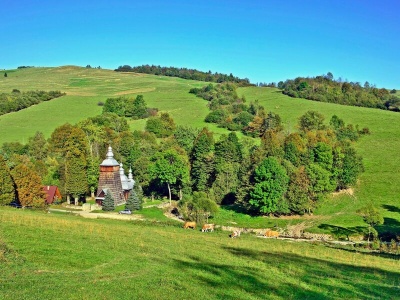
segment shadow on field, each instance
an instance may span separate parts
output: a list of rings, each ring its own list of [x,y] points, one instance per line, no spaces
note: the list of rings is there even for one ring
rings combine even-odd
[[[394,218],[384,217],[384,222],[382,225],[374,226],[377,231],[381,240],[389,242],[393,239],[396,240],[398,235],[399,237],[400,235],[400,222]]]
[[[226,264],[222,261],[213,262],[203,258],[189,256],[190,261],[177,259],[175,263],[180,270],[184,270],[186,275],[192,279],[203,283],[205,289],[224,291],[217,296],[223,299],[248,299],[252,297],[263,299],[275,297],[286,299],[329,299],[347,297],[354,299],[393,299],[398,296],[400,281],[399,273],[387,271],[376,268],[356,266],[319,259],[306,257],[290,253],[274,253],[249,249],[228,247],[222,247],[226,252]]]
[[[400,208],[392,205],[388,205],[384,204],[383,206],[382,204],[382,208],[383,208],[391,212],[393,212],[400,213]]]
[[[362,235],[367,233],[368,231],[367,227],[360,226],[350,227],[342,227],[334,225],[326,224],[319,224],[318,228],[329,231],[329,233],[336,237],[336,238],[349,240],[349,236],[354,235]]]

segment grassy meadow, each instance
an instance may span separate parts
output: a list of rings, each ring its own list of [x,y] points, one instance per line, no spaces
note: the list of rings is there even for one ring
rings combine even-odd
[[[396,154],[400,146],[400,114],[381,110],[337,105],[287,97],[274,88],[240,87],[238,93],[245,96],[248,102],[257,100],[268,110],[280,114],[287,131],[294,131],[299,117],[308,110],[316,110],[325,115],[327,124],[332,115],[336,114],[347,123],[369,128],[371,134],[361,138],[355,146],[364,159],[365,171],[362,175],[357,186],[349,194],[331,195],[317,210],[314,215],[302,218],[253,218],[227,210],[221,210],[214,221],[225,225],[235,221],[240,226],[271,227],[269,226],[306,222],[312,231],[324,231],[333,233],[341,231],[354,231],[358,227],[366,227],[361,217],[356,214],[356,210],[371,201],[382,210],[385,218],[385,224],[377,229],[381,233],[388,230],[400,234],[400,156]],[[8,77],[0,77],[0,92],[11,92],[14,88],[22,91],[39,89],[46,90],[59,90],[66,92],[66,96],[43,103],[18,112],[0,116],[0,143],[14,141],[24,142],[37,131],[42,131],[48,138],[55,127],[67,122],[72,123],[101,113],[101,106],[97,105],[100,101],[104,102],[108,97],[143,95],[148,106],[169,112],[177,124],[198,127],[207,126],[218,135],[227,131],[203,121],[208,112],[205,101],[189,93],[189,88],[202,86],[207,83],[168,77],[130,73],[121,73],[108,70],[91,69],[69,66],[55,68],[35,68],[7,71]],[[144,129],[145,120],[130,121],[131,129]]]
[[[96,220],[86,219],[67,214],[45,214],[41,212],[2,207],[0,213],[0,299],[236,299],[396,299],[400,292],[399,258],[329,248],[321,244],[302,243],[258,238],[254,235],[247,234],[235,239],[230,239],[227,232],[203,233],[197,230],[183,229],[179,224],[166,226],[150,222],[132,222],[100,219]]]

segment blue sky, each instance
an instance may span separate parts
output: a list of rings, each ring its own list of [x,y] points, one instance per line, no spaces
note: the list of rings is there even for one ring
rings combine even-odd
[[[89,65],[112,69],[125,64],[133,66],[147,64],[193,68],[205,71],[232,73],[236,76],[249,78],[253,82],[275,82],[302,76],[314,76],[332,72],[335,78],[363,83],[367,81],[380,87],[400,89],[400,0],[363,1],[359,0],[317,1],[273,0],[269,1],[233,0],[199,0],[195,1],[183,0],[164,1],[158,0],[134,1],[112,0],[82,1],[32,0],[0,0],[1,25],[0,30],[0,69],[11,69],[22,65],[43,66],[77,65],[84,66]]]

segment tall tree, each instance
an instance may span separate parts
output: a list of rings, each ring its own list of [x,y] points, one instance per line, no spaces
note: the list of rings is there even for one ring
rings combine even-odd
[[[160,180],[162,183],[166,183],[168,188],[170,204],[172,199],[171,192],[171,185],[176,183],[179,181],[188,181],[189,177],[189,168],[187,160],[183,156],[178,154],[175,150],[171,149],[160,153],[158,153],[152,157],[151,161],[152,161],[151,165],[149,166],[149,170],[152,178]]]
[[[310,183],[304,166],[302,166],[290,176],[290,181],[286,195],[286,197],[289,203],[289,209],[293,212],[303,215],[307,210],[310,211],[310,201],[308,192],[310,187]]]
[[[3,205],[7,205],[13,201],[15,197],[15,191],[13,182],[12,178],[10,174],[10,170],[7,165],[6,161],[2,155],[0,155],[0,206]]]
[[[41,179],[39,175],[28,165],[22,164],[18,164],[11,172],[17,191],[18,200],[22,206],[31,206],[41,208],[45,206],[45,201],[46,197],[41,183]]]
[[[34,136],[29,138],[28,141],[28,153],[29,155],[37,160],[44,160],[47,156],[47,142],[42,132],[37,131]]]
[[[212,149],[213,151],[214,143],[213,134],[207,128],[203,128],[197,137],[194,143],[193,149],[191,155],[191,175],[193,187],[194,191],[206,191],[211,185],[213,177],[214,168],[213,163],[214,159]]]
[[[284,167],[279,162],[275,157],[268,157],[255,169],[254,174],[255,185],[253,189],[250,193],[250,199],[249,203],[256,208],[259,212],[264,214],[273,213],[284,213],[288,211],[282,204],[283,200],[283,196],[286,191],[288,186],[289,178]]]

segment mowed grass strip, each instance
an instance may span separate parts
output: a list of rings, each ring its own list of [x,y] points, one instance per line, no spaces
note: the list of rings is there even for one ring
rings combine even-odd
[[[0,208],[0,240],[10,250],[5,259],[1,260],[0,287],[0,298],[6,299],[187,299],[195,297],[199,299],[298,299],[311,298],[337,299],[345,297],[360,299],[394,299],[398,295],[400,282],[399,261],[368,254],[355,253],[327,248],[321,245],[304,243],[292,243],[284,241],[258,238],[253,235],[243,235],[237,239],[230,239],[227,232],[204,233],[175,226],[161,226],[153,223],[104,220],[89,220],[69,215],[56,215],[37,212]]]

